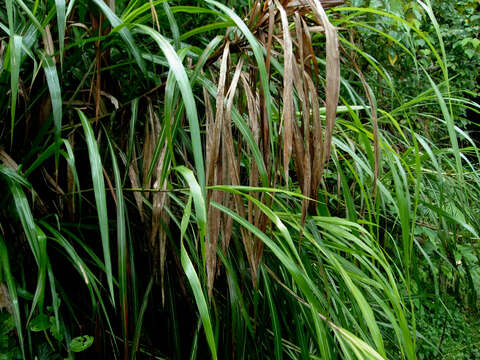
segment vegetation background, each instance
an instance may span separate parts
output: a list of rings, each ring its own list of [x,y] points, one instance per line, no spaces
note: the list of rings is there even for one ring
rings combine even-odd
[[[288,359],[480,359],[478,304],[480,293],[480,164],[478,127],[480,119],[480,1],[282,0],[177,1],[153,0],[4,0],[0,8],[0,359]]]

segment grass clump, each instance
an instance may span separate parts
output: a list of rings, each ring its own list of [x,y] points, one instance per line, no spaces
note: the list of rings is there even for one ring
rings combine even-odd
[[[473,116],[479,112],[475,89],[464,89],[465,75],[452,66],[451,38],[443,38],[441,29],[447,22],[429,2],[397,1],[393,3],[331,0],[206,2],[95,0],[88,2],[11,0],[0,9],[0,99],[3,130],[0,134],[0,180],[4,195],[0,200],[0,309],[0,347],[7,358],[72,358],[84,356],[132,359],[232,358],[237,359],[423,359],[477,354],[475,320],[480,284],[478,249],[480,179],[478,175],[479,157]]]

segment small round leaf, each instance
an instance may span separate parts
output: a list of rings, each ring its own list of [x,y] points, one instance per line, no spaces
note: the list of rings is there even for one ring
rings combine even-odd
[[[85,350],[90,347],[93,343],[94,339],[93,336],[84,335],[75,338],[71,340],[69,347],[70,351],[75,352],[80,352]]]

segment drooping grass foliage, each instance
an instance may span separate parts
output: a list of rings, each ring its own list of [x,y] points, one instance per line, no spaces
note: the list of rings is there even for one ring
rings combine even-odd
[[[397,1],[380,5],[335,0],[273,1],[243,1],[7,0],[0,8],[0,98],[2,122],[0,149],[1,208],[0,217],[0,311],[0,354],[4,358],[74,358],[76,353],[103,358],[144,359],[417,359],[442,357],[446,325],[439,339],[428,335],[425,312],[447,319],[449,298],[470,314],[476,313],[480,286],[478,243],[480,199],[479,151],[470,130],[477,126],[463,116],[480,112],[473,93],[457,89],[439,26],[430,2]],[[390,47],[388,51],[367,52],[381,44]]]

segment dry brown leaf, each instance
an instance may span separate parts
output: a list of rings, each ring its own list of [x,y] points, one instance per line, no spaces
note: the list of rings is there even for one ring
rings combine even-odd
[[[309,6],[308,5],[308,0],[291,0],[293,1],[288,1],[288,8],[295,8],[298,12],[298,8],[305,7]],[[321,0],[321,3],[324,8],[327,8],[337,6],[342,4],[346,1],[342,0]]]
[[[304,55],[303,32],[301,18],[299,13],[295,13],[294,20],[295,25],[296,41],[299,63],[301,69],[304,69]]]
[[[285,8],[288,15],[291,15],[296,13],[305,14],[310,12],[308,0],[283,0],[281,5]],[[267,10],[275,0],[268,0],[264,2],[263,11],[262,10],[263,15],[259,21],[254,24],[257,28],[261,27],[265,22],[266,20],[271,18],[272,16]],[[321,0],[322,8],[329,8],[341,5],[346,2],[343,0]]]
[[[310,29],[303,18],[301,21],[303,29],[304,39],[305,39],[304,44],[305,47],[308,54],[307,58],[303,60],[306,61],[310,59],[311,59],[315,76],[318,80],[319,76],[319,67],[317,59],[314,52],[313,45],[310,33]],[[310,67],[307,68],[310,69]]]
[[[207,179],[207,185],[211,184],[213,174],[213,170],[217,161],[220,146],[222,123],[223,125],[224,110],[225,89],[228,59],[229,55],[229,41],[225,45],[221,63],[219,80],[217,88],[218,89],[216,101],[216,112],[214,128],[212,133],[207,135],[207,147],[211,149],[207,153],[207,171],[206,175]]]
[[[157,31],[160,32],[160,26],[157,12],[154,5],[153,0],[149,0],[150,4],[151,14],[152,12],[152,17],[154,21],[156,26],[157,26]]]
[[[208,250],[210,246],[209,244],[218,238],[220,227],[221,214],[219,210],[210,205],[208,207],[208,221],[207,244],[206,246]],[[214,129],[215,127],[213,111],[210,100],[210,97],[206,88],[204,86],[203,91],[206,114],[206,134],[214,134]],[[207,172],[209,166],[212,161],[212,149],[215,143],[214,136],[206,136]],[[211,172],[213,172],[212,180],[206,180],[209,181],[208,185],[218,184],[217,170],[222,166],[218,160],[213,166]],[[218,191],[207,190],[208,204],[211,199],[217,202],[221,202],[221,193]]]
[[[225,147],[224,148],[227,158],[229,171],[228,176],[230,177],[232,185],[240,185],[240,164],[235,152],[233,140],[231,114],[233,103],[233,99],[235,95],[242,69],[243,63],[243,58],[240,58],[238,63],[228,92],[227,101],[227,108],[225,114],[225,120],[222,133]],[[241,228],[242,239],[251,270],[252,278],[255,285],[257,280],[257,265],[255,262],[252,243],[250,235],[243,226]],[[245,216],[245,210],[242,198],[238,195],[234,195],[233,197],[238,214],[244,218]]]
[[[292,152],[293,132],[294,111],[293,96],[293,48],[292,41],[289,29],[288,19],[285,10],[279,1],[275,0],[281,18],[283,35],[284,62],[283,107],[282,119],[284,124],[284,135],[283,162],[285,182],[288,189],[289,171],[289,165]]]
[[[148,111],[148,120],[145,124],[145,137],[142,156],[143,174],[143,188],[150,188],[152,180],[152,176],[148,177],[148,172],[151,166],[153,159],[154,150],[156,137],[155,136],[155,128],[153,120],[152,107],[151,101],[149,98]],[[150,193],[146,192],[145,195],[146,199],[149,199]]]
[[[170,217],[168,213],[165,208],[169,205],[169,201],[170,197],[166,196],[161,213],[161,224],[162,224],[159,235],[159,246],[160,268],[161,285],[162,293],[162,304],[165,305],[165,280],[164,282],[165,274],[166,252],[167,237],[167,233],[165,229],[168,228],[170,221]],[[166,191],[166,186],[164,188]]]
[[[326,41],[326,86],[325,90],[326,94],[326,118],[325,135],[321,169],[324,169],[326,163],[330,155],[331,144],[336,118],[336,111],[339,98],[340,78],[340,61],[338,43],[338,37],[336,28],[331,24],[319,0],[307,0],[310,4],[312,10],[317,19],[322,23],[325,29]]]
[[[310,196],[315,200],[317,200],[318,190],[321,180],[321,176],[323,172],[322,166],[323,148],[323,140],[321,119],[319,109],[320,105],[318,99],[315,86],[312,81],[308,76],[307,83],[312,95],[312,146],[313,150],[312,167],[312,179]]]
[[[42,173],[47,181],[51,186],[51,190],[56,193],[63,196],[65,195],[65,193],[61,187],[59,185],[57,181],[49,174],[45,168],[42,168]]]
[[[0,283],[0,310],[6,309],[10,314],[13,314],[13,306],[8,290],[4,283]]]
[[[304,141],[303,135],[296,121],[295,120],[294,124],[294,139],[295,147],[294,158],[296,174],[300,185],[302,188],[302,192],[304,191],[303,187],[304,181],[304,169],[306,165],[304,163],[305,156]],[[298,64],[293,65],[293,77],[295,86],[299,99],[303,100],[307,99],[307,95],[304,90],[304,85],[302,81],[303,69],[300,76]],[[305,123],[306,119],[309,115],[309,111],[306,101],[300,101],[302,108],[302,116]]]
[[[258,112],[256,106],[256,100],[252,92],[248,83],[247,76],[245,73],[241,73],[241,78],[247,102],[249,125],[252,131],[253,136],[255,140],[258,144],[260,136],[259,132],[260,130],[258,122]],[[250,163],[249,186],[254,187],[258,186],[259,176],[258,166],[255,161],[252,160]],[[250,199],[248,202],[248,221],[253,224],[254,222],[253,203]],[[258,196],[256,192],[249,194],[255,197]]]
[[[270,1],[268,8],[268,14],[269,24],[268,28],[267,45],[266,66],[267,74],[269,74],[270,70],[271,54],[272,48],[271,50],[273,33],[275,23],[274,14],[274,3]]]
[[[204,99],[205,108],[206,126],[206,134],[213,134],[214,128],[214,117],[213,110],[210,99],[210,96],[207,89],[204,87],[202,87]],[[210,161],[209,157],[212,151],[212,144],[214,143],[213,136],[206,136],[206,152],[208,161]],[[208,180],[208,175],[207,178]]]
[[[54,47],[53,40],[50,29],[50,25],[46,25],[44,31],[45,29],[45,33],[46,37],[44,39],[44,48],[47,55],[52,56],[54,53]],[[55,58],[52,59],[55,65],[56,61]]]
[[[254,24],[255,20],[257,20],[260,15],[262,7],[261,8],[260,0],[256,0],[254,4],[251,7],[249,18],[249,24]]]
[[[229,52],[230,48],[228,40],[224,48],[220,69],[220,72],[217,89],[215,122],[212,125],[212,111],[207,93],[205,90],[206,103],[208,107],[207,113],[210,113],[210,117],[207,135],[206,173],[207,185],[212,185],[217,184],[218,178],[218,170],[221,169],[221,159],[219,159],[219,154],[222,137],[222,129],[224,120],[225,106],[225,87],[227,76]],[[221,214],[219,210],[210,206],[210,200],[213,196],[214,201],[221,201],[221,192],[208,190],[207,194],[208,212],[208,230],[206,242],[206,263],[208,296],[211,298],[216,270],[216,253],[218,240],[218,236],[220,231],[220,220]]]
[[[6,153],[4,149],[0,147],[0,159],[1,163],[12,170],[13,170],[16,172],[18,169],[18,164],[12,159],[8,153]]]

